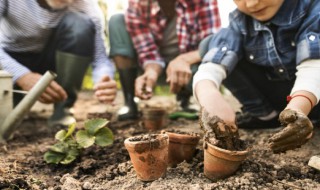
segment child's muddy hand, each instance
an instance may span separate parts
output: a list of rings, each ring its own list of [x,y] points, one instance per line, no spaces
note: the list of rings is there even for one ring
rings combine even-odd
[[[279,132],[273,135],[269,140],[269,146],[272,150],[275,153],[279,153],[301,147],[301,145],[305,144],[312,136],[313,132],[313,127],[312,123],[306,115],[300,112],[294,110],[288,109],[286,109],[280,113],[279,119],[281,123],[285,126],[285,128]]]
[[[236,125],[226,124],[222,119],[217,116],[212,116],[204,109],[206,108],[201,107],[200,114],[200,125],[203,130],[207,132],[212,132],[220,136],[237,136],[238,134],[238,129]]]

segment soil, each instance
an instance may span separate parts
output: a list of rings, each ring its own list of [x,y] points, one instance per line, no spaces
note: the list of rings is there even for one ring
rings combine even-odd
[[[191,162],[183,162],[177,166],[168,168],[166,176],[152,182],[143,182],[137,179],[127,151],[124,146],[124,140],[129,137],[151,133],[160,133],[160,131],[148,132],[140,120],[119,122],[115,120],[116,115],[112,115],[111,121],[108,126],[116,136],[113,145],[103,148],[94,146],[86,149],[76,161],[69,165],[57,165],[44,163],[43,156],[49,146],[55,143],[54,138],[57,129],[48,129],[47,124],[47,118],[52,112],[52,106],[43,105],[37,103],[15,132],[13,139],[0,146],[0,189],[53,190],[86,190],[153,189],[189,189],[193,190],[204,189],[263,189],[267,190],[272,189],[320,189],[320,171],[308,166],[308,161],[312,156],[320,154],[320,127],[316,126],[314,130],[314,137],[302,148],[280,154],[274,154],[266,146],[269,137],[280,129],[240,130],[240,138],[249,143],[251,153],[234,175],[226,179],[215,181],[208,180],[203,174],[203,154],[202,141],[199,142],[195,156]],[[99,104],[90,91],[80,92],[80,96],[75,106],[75,115],[78,121],[77,128],[81,128],[89,113],[97,114],[106,112],[114,114],[121,105],[121,95],[114,106],[108,106]],[[202,134],[197,120],[188,120],[180,118],[176,120],[169,120],[165,129],[174,129]],[[153,98],[150,102],[141,102],[141,104],[160,104],[167,107],[168,111],[176,109],[176,103],[173,96]],[[226,93],[226,98],[238,109],[237,103]]]
[[[229,150],[234,151],[242,151],[247,149],[247,146],[245,141],[241,140],[239,135],[239,131],[236,127],[231,125],[227,125],[223,120],[216,116],[210,116],[208,112],[204,109],[201,109],[200,113],[199,122],[200,128],[205,132],[205,136],[204,137],[205,141],[220,148]]]

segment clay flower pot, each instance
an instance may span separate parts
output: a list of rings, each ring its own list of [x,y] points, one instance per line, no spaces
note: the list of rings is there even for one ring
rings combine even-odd
[[[91,119],[100,118],[106,119],[110,121],[112,117],[112,113],[108,112],[91,112],[87,114],[87,119]]]
[[[248,154],[248,150],[240,151],[232,151],[220,148],[211,144],[207,142],[204,142],[204,175],[208,178],[212,180],[214,180],[223,179],[230,176],[236,172],[243,160],[245,160]]]
[[[164,176],[165,176],[167,170],[168,162],[168,152],[169,138],[167,134],[154,134],[152,135],[146,135],[127,138],[124,143],[127,150],[128,150],[130,157],[132,163],[137,175],[137,178],[143,181],[152,181]]]
[[[191,161],[195,153],[196,149],[196,147],[201,137],[197,134],[190,134],[182,132],[168,131],[162,131],[162,133],[168,134],[169,138],[169,165],[171,166],[175,166],[185,160],[188,161],[186,162]]]
[[[167,112],[165,108],[155,107],[147,107],[142,110],[143,122],[144,125],[147,130],[152,131],[158,130],[162,128],[166,125],[167,121]]]

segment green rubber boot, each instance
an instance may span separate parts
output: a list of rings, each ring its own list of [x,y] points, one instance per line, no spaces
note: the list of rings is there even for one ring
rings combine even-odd
[[[77,121],[74,119],[72,108],[74,104],[77,99],[77,95],[80,90],[84,76],[90,63],[91,63],[92,59],[91,57],[78,56],[73,54],[59,51],[56,51],[56,65],[57,81],[63,88],[67,93],[68,97],[65,101],[54,104],[54,110],[53,115],[49,119],[47,124],[51,127],[57,126],[61,126],[65,127]]]
[[[121,107],[117,114],[118,114],[118,120],[120,121],[136,119],[140,116],[139,115],[137,105],[134,99],[135,94],[134,90],[135,85],[134,85],[138,70],[135,66],[131,68],[125,69],[118,69],[119,74],[122,87],[123,95],[124,95],[125,105]]]

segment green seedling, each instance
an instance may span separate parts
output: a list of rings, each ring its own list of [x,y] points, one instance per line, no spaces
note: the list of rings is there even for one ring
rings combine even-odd
[[[68,128],[68,130],[61,130],[56,133],[55,138],[58,142],[50,147],[48,151],[44,155],[44,159],[47,163],[62,164],[69,164],[75,160],[80,154],[82,150],[91,146],[95,144],[102,147],[110,145],[113,143],[114,137],[112,131],[108,128],[106,126],[109,121],[105,119],[93,119],[85,122],[83,130],[77,131],[75,137],[74,136],[75,129],[76,123],[71,124]]]

